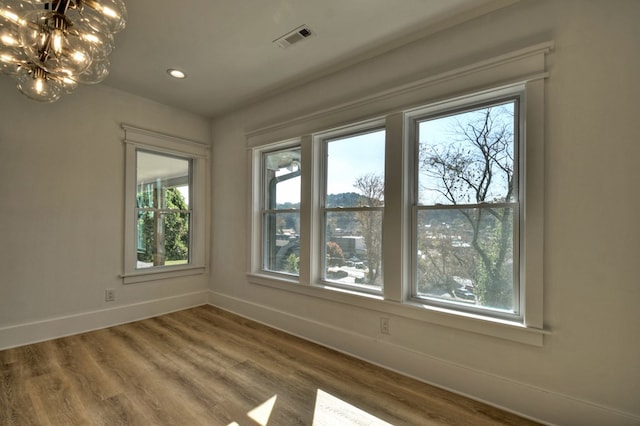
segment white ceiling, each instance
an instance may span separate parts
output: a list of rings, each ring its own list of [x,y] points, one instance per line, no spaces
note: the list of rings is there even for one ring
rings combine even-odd
[[[406,41],[466,17],[476,16],[511,2],[504,0],[185,0],[125,0],[129,15],[126,29],[116,35],[116,49],[112,55],[111,73],[104,84],[209,117],[224,113],[274,91],[303,82],[388,49],[402,41]],[[286,49],[279,48],[271,41],[304,24],[312,30],[313,36]],[[174,80],[165,73],[168,68],[180,68],[188,74],[187,80]]]

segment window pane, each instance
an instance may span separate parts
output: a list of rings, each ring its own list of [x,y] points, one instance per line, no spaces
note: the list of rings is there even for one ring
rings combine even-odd
[[[382,281],[382,211],[351,211],[349,212],[326,212],[326,229],[325,278],[330,281],[346,284],[362,284],[374,286],[380,288]]]
[[[266,154],[264,158],[266,207],[267,210],[284,209],[298,209],[300,206],[300,190],[301,178],[300,159],[301,151],[299,147]]]
[[[509,102],[418,122],[419,160],[419,192],[418,197],[420,205],[442,205],[473,204],[516,201],[517,183],[514,179],[514,168],[515,100]]]
[[[159,212],[151,210],[138,211],[137,268],[147,268],[155,266],[168,266],[189,264],[189,249],[190,245],[189,238],[190,212]]]
[[[300,215],[296,212],[288,212],[286,213],[266,213],[264,216],[264,250],[265,254],[264,263],[264,269],[271,271],[299,275],[299,259],[300,255],[299,238],[299,231]]]
[[[137,151],[137,204],[139,208],[177,209],[189,210],[190,160],[141,151]]]
[[[327,143],[327,166],[326,207],[382,206],[384,204],[385,130],[383,129],[361,134],[332,140]]]
[[[294,275],[299,275],[299,262],[300,250],[299,246],[300,228],[300,217],[299,213],[301,192],[301,169],[300,165],[301,151],[300,147],[293,147],[263,155],[264,200],[266,204],[263,208],[263,270]],[[277,212],[275,211],[290,210],[286,212]]]
[[[514,305],[513,208],[476,208],[474,209],[448,209],[420,210],[417,215],[417,296],[426,297],[512,312],[516,309]]]

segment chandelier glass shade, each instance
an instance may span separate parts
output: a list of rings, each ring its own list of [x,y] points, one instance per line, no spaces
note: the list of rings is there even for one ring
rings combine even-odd
[[[0,73],[11,75],[17,80],[17,88],[25,95],[34,100],[44,102],[54,102],[64,94],[73,92],[80,84],[94,84],[103,81],[109,73],[110,64],[109,56],[114,47],[114,34],[125,28],[127,13],[123,0],[0,0]]]

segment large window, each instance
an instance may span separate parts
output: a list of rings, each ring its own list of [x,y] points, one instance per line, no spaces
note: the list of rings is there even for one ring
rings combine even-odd
[[[464,310],[493,310],[492,315],[518,316],[520,311],[519,300],[519,240],[518,233],[521,214],[518,158],[519,150],[519,97],[495,100],[485,104],[458,107],[453,111],[440,111],[412,120],[415,127],[416,197],[414,220],[415,274],[414,297],[436,305],[451,306]]]
[[[544,166],[544,57],[551,45],[545,43],[438,75],[311,114],[250,131],[247,136],[252,168],[251,252],[249,278],[252,282],[370,310],[536,345],[542,345]]]
[[[207,194],[206,185],[208,146],[194,142],[123,125],[125,132],[126,153],[125,226],[124,271],[122,275],[125,283],[130,283],[203,272],[206,264],[205,242]]]
[[[521,323],[525,321],[524,221],[525,213],[523,106],[526,96],[525,86],[518,85],[470,95],[410,109],[368,122],[359,122],[301,137],[302,143],[292,147],[276,144],[264,149],[257,149],[262,179],[261,216],[262,271],[295,276],[296,282],[319,288],[345,290],[352,294],[379,296],[415,307],[427,307]],[[301,274],[300,264],[310,265],[307,274]]]

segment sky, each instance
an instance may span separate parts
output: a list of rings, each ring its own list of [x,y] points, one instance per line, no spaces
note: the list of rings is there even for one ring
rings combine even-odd
[[[349,136],[327,142],[327,194],[335,194],[351,192],[359,192],[353,185],[357,178],[366,174],[374,173],[384,176],[384,155],[385,133],[384,129],[379,129],[373,132],[353,136]],[[291,202],[295,203],[299,202],[300,186],[300,178],[295,178],[278,184],[277,203]],[[288,173],[286,169],[282,174]]]
[[[384,177],[385,129],[378,129],[367,133],[346,136],[328,140],[326,150],[327,183],[326,194],[336,194],[352,192],[360,192],[354,186],[356,179],[367,174],[377,174]],[[469,142],[461,143],[460,138],[459,124],[475,120],[477,112],[485,108],[481,107],[475,110],[419,121],[419,145],[427,144],[440,153],[445,152],[451,148],[467,153],[474,149]],[[425,167],[421,166],[419,172],[419,199],[422,204],[450,204],[437,190],[442,188],[442,180],[427,176]],[[291,202],[297,204],[300,200],[300,177],[278,184],[277,203]],[[494,178],[491,186],[489,199],[494,195],[504,195],[506,184],[503,174],[494,169]],[[506,101],[495,117],[497,122],[512,120],[514,101]],[[289,172],[285,169],[282,174]]]

